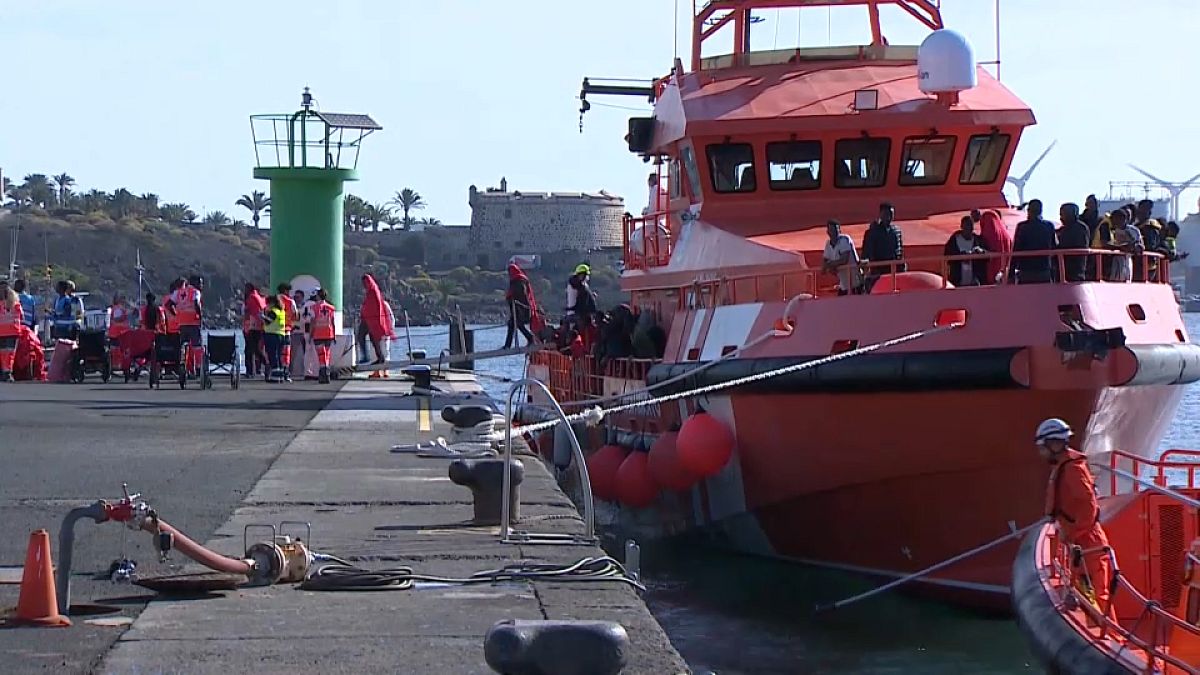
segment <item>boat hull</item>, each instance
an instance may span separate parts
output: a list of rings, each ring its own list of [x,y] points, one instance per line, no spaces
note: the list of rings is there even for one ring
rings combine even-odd
[[[714,531],[725,546],[741,551],[893,578],[923,569],[995,540],[1042,517],[1048,468],[1031,441],[1031,430],[1049,415],[1087,421],[1078,439],[1081,447],[1096,453],[1115,446],[1147,457],[1155,450],[1181,397],[1182,386],[1158,385],[1077,391],[993,390],[842,394],[738,394],[701,401],[706,410],[733,428],[737,439],[736,455],[722,473],[694,487],[675,507],[686,526]],[[1013,539],[920,580],[963,604],[1006,609],[1017,540]]]

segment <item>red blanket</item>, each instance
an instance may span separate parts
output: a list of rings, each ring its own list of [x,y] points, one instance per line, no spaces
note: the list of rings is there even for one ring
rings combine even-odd
[[[21,327],[14,363],[14,380],[27,380],[46,381],[45,357],[44,349],[32,330],[25,326]]]

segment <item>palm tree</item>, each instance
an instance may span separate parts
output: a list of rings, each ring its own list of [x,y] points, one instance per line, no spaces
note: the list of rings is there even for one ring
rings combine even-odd
[[[361,217],[366,204],[362,199],[352,194],[348,194],[344,200],[344,218],[347,228],[353,231],[357,230],[361,231],[362,227]]]
[[[230,219],[227,215],[220,211],[214,211],[206,214],[203,221],[207,225],[218,226],[225,225],[230,223]]]
[[[397,230],[402,221],[401,217],[396,214],[389,209],[386,215],[382,218],[382,222],[388,224],[391,230]]]
[[[53,181],[57,187],[58,195],[58,204],[65,207],[67,200],[67,196],[71,187],[76,184],[75,179],[68,174],[64,172],[53,177]]]
[[[23,187],[28,191],[30,200],[34,204],[44,208],[55,199],[55,191],[48,178],[43,174],[31,174],[24,177]]]
[[[441,227],[445,224],[441,221],[435,217],[428,217],[430,218],[421,219],[419,222],[423,227],[428,228],[432,228]]]
[[[254,229],[258,229],[260,220],[260,214],[270,206],[270,198],[266,196],[264,192],[260,191],[253,191],[250,195],[243,195],[235,202],[235,206],[241,206],[251,211]]]
[[[162,205],[159,209],[160,218],[168,222],[175,223],[190,222],[195,220],[196,215],[186,203],[168,203]]]
[[[124,188],[120,188],[113,192],[109,199],[109,205],[110,215],[115,219],[119,219],[127,216],[134,212],[137,203],[137,199],[131,192]]]
[[[406,229],[410,229],[414,221],[410,217],[410,211],[424,209],[426,205],[419,193],[407,187],[396,193],[389,203],[399,207],[403,212],[403,216],[402,223]]]
[[[145,193],[138,197],[135,207],[137,212],[146,217],[151,218],[160,216],[159,196],[153,193]]]
[[[88,213],[101,210],[105,208],[109,201],[109,195],[103,191],[94,189],[81,196],[80,199],[81,210]]]

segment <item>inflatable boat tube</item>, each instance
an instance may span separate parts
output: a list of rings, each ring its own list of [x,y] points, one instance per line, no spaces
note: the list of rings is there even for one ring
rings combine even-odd
[[[990,349],[928,352],[871,353],[744,385],[740,390],[756,393],[836,392],[863,391],[911,391],[1015,388],[1020,386],[1010,375],[1010,364],[1020,348]],[[811,356],[734,359],[722,362],[666,387],[658,393],[675,392],[728,381],[826,357]],[[697,369],[700,362],[658,364],[649,371],[648,383],[655,384]]]
[[[1050,674],[1057,675],[1130,675],[1130,671],[1096,648],[1061,615],[1042,580],[1037,563],[1037,552],[1044,527],[1029,533],[1023,541],[1013,565],[1012,594],[1013,607],[1018,625],[1032,652]]]
[[[1166,384],[1188,384],[1200,380],[1200,345],[1192,344],[1159,344],[1155,345],[1127,345],[1127,349],[1136,357],[1137,371],[1133,378],[1123,385],[1128,386]]]

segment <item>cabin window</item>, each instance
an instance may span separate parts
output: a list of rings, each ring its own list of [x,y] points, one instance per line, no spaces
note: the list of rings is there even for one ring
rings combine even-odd
[[[672,159],[669,165],[668,184],[668,192],[670,199],[675,199],[682,196],[681,171],[680,163],[678,159]]]
[[[856,138],[838,140],[835,147],[835,186],[839,188],[866,188],[883,186],[886,180],[891,140],[886,138]]]
[[[903,186],[936,185],[943,185],[947,180],[955,148],[956,136],[925,136],[907,138],[904,143],[902,162],[899,184]]]
[[[771,190],[800,190],[815,189],[820,186],[820,169],[822,145],[819,141],[789,141],[768,143],[766,148],[770,179],[769,186]]]
[[[1003,134],[972,135],[965,155],[963,167],[960,175],[960,183],[969,185],[988,184],[995,182],[998,177],[1011,139],[1011,135]]]
[[[756,188],[756,180],[753,159],[753,148],[750,144],[740,143],[725,143],[706,146],[714,191],[719,193],[742,192],[753,192]]]
[[[691,193],[692,198],[699,199],[701,196],[701,184],[699,171],[694,152],[690,145],[683,145],[681,151],[681,155],[683,166]]]

